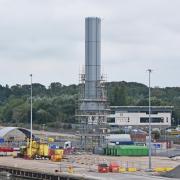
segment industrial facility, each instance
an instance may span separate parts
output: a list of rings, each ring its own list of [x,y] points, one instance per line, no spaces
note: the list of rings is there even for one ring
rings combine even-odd
[[[78,103],[75,116],[77,120],[79,129],[73,129],[71,133],[64,132],[64,134],[45,131],[32,131],[33,118],[32,113],[32,74],[31,77],[31,126],[30,130],[18,127],[5,127],[0,130],[0,156],[7,156],[4,161],[0,163],[0,171],[10,172],[16,176],[21,177],[40,179],[98,179],[96,173],[111,173],[114,178],[119,180],[119,176],[114,176],[115,173],[124,173],[128,172],[127,178],[130,173],[147,173],[148,163],[147,155],[150,163],[151,154],[156,156],[153,160],[153,164],[151,172],[171,172],[177,164],[176,162],[170,162],[169,158],[170,152],[174,153],[175,146],[173,140],[168,138],[166,128],[171,126],[173,106],[108,106],[107,95],[104,77],[101,72],[101,19],[97,17],[86,17],[85,22],[85,71],[80,74],[80,86],[78,99]],[[152,131],[146,127],[160,128],[152,137]],[[5,166],[9,160],[9,156],[13,156],[13,161],[11,158],[12,167]],[[125,127],[131,127],[129,132],[121,131]],[[160,139],[161,129],[164,133],[164,139]],[[109,179],[111,176],[103,177],[99,179]],[[22,158],[28,160],[21,163]],[[26,164],[28,169],[23,169]],[[163,154],[164,158],[158,158]],[[45,164],[42,160],[48,160]],[[61,172],[68,172],[71,176],[67,174]],[[115,127],[117,131],[111,129]],[[77,172],[76,176],[73,175]],[[32,171],[32,165],[34,168]]]

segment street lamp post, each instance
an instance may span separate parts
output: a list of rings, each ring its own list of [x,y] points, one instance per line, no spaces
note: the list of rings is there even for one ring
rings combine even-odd
[[[43,133],[42,134],[42,138],[45,142],[46,138],[45,129],[46,124],[42,124]]]
[[[31,104],[30,102],[31,106],[30,104],[31,108],[31,112],[30,123],[30,155],[32,155],[32,74],[30,74],[31,88],[31,99],[30,97],[31,101],[30,99]]]
[[[149,171],[153,170],[152,169],[151,158],[152,151],[151,153],[151,130],[152,132],[151,127],[151,75],[152,69],[149,69],[147,70],[149,74]]]

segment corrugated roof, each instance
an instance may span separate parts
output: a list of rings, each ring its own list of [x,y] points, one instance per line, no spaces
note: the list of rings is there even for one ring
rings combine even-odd
[[[16,129],[19,129],[16,127],[6,127],[1,129],[0,130],[0,137],[2,137],[2,138],[8,133]]]
[[[149,109],[149,106],[110,106],[110,107],[112,111],[129,112],[145,112],[147,111],[148,113]],[[151,111],[154,112],[172,112],[172,111],[174,107],[175,106],[151,106]]]

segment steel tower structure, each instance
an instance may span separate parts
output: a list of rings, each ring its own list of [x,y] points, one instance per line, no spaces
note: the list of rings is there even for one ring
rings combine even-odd
[[[102,146],[104,139],[106,129],[108,108],[107,101],[105,86],[105,82],[103,77],[101,74],[101,19],[96,17],[87,17],[85,20],[85,72],[80,75],[80,87],[78,105],[78,109],[76,115],[81,126],[80,137],[81,135],[81,144],[84,149],[87,149],[91,143],[91,148],[96,145]]]

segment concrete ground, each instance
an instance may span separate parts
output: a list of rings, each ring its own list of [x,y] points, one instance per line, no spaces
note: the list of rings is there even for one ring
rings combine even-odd
[[[61,170],[61,173],[67,173],[67,169],[71,164],[74,168],[74,174],[93,177],[91,178],[94,179],[118,179],[120,180],[125,178],[128,180],[135,179],[149,180],[158,179],[162,179],[166,180],[168,178],[153,176],[154,175],[158,175],[154,173],[148,173],[145,171],[148,167],[148,157],[119,157],[107,156],[91,155],[85,154],[82,154],[78,155],[69,155],[65,157],[62,162],[54,162],[47,160],[26,160],[18,158],[8,157],[0,157],[0,165],[15,167],[29,169],[44,172],[54,173],[56,169],[57,170]],[[97,172],[97,164],[99,163],[106,162],[108,163],[113,161],[117,162],[123,167],[135,167],[140,171],[138,171],[134,173],[127,173],[123,174],[117,173],[113,173],[101,174]],[[180,161],[173,161],[166,157],[152,157],[152,166],[153,168],[158,167],[175,167],[180,164]]]
[[[94,173],[94,177],[95,176],[98,178],[96,179],[103,180],[171,180],[170,178],[167,178],[155,176],[149,175],[128,174],[127,173],[125,174],[113,174],[107,173],[109,174],[97,174],[95,175]],[[180,179],[173,178],[172,180],[178,180]]]

